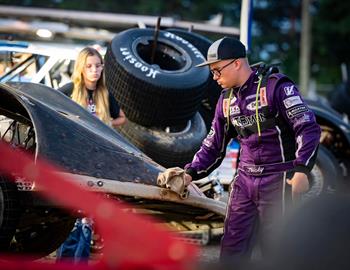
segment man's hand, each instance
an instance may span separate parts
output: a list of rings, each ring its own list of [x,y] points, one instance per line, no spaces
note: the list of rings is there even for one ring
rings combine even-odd
[[[184,170],[178,167],[173,167],[175,168],[169,168],[167,169],[163,172],[159,173],[157,180],[158,185],[162,187],[167,188],[179,194],[180,197],[184,199],[187,198],[189,193],[187,187],[193,178],[190,175],[186,174]]]
[[[186,173],[184,175],[185,186],[187,186],[191,183],[192,179],[191,175],[190,175]]]
[[[292,197],[293,201],[299,199],[301,195],[309,190],[309,182],[306,174],[305,174],[301,172],[295,172],[293,177],[291,178],[293,179],[287,179],[287,183],[292,186]]]

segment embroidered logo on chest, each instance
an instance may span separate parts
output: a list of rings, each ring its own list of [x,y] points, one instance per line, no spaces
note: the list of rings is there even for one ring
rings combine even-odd
[[[232,119],[231,120],[231,121],[234,126],[241,127],[246,127],[254,125],[257,121],[256,120],[256,116],[254,115],[247,116],[243,115],[242,116],[238,116]],[[259,122],[265,122],[266,119],[265,116],[261,113],[258,114],[259,120]]]
[[[233,115],[239,114],[241,112],[239,106],[237,105],[233,105],[235,106],[231,106],[230,109],[230,116]]]
[[[255,111],[256,109],[256,101],[254,101],[250,103],[246,106],[247,109],[251,111]],[[262,108],[261,107],[259,100],[258,103],[258,109]]]

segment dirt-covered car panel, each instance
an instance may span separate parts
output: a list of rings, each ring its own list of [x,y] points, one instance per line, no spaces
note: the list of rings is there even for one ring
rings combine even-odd
[[[193,184],[189,187],[190,195],[188,200],[183,200],[176,195],[169,191],[158,187],[156,181],[159,172],[164,169],[146,156],[132,145],[113,129],[107,126],[94,116],[58,91],[42,85],[31,83],[14,83],[0,84],[0,108],[5,115],[15,115],[19,122],[25,119],[26,124],[34,128],[35,139],[35,157],[45,158],[72,175],[78,177],[86,187],[97,187],[98,191],[113,194],[120,194],[126,196],[136,196],[163,201],[168,201],[195,206],[212,211],[223,216],[226,204],[206,198]],[[137,184],[153,185],[153,188],[142,185],[138,188]],[[122,186],[123,182],[131,184]],[[107,180],[108,184],[103,185]],[[133,187],[131,183],[136,183]]]
[[[116,201],[122,200],[131,203],[130,208],[132,212],[149,214],[158,217],[159,222],[167,225],[170,230],[176,231],[191,239],[200,236],[198,241],[203,244],[208,242],[206,235],[222,234],[223,219],[225,212],[225,203],[207,198],[193,183],[189,187],[190,193],[188,199],[182,199],[176,194],[166,189],[160,188],[156,183],[158,173],[164,169],[146,156],[122,137],[114,130],[103,123],[74,102],[59,92],[46,86],[32,83],[8,83],[0,85],[0,125],[1,137],[15,148],[25,150],[31,154],[34,161],[38,158],[48,160],[59,168],[57,173],[68,174],[69,178],[90,190],[102,193]],[[38,257],[44,256],[54,251],[68,234],[74,221],[74,217],[62,210],[61,206],[55,203],[40,199],[41,190],[36,186],[17,176],[13,176],[17,185],[17,191],[15,195],[19,197],[20,214],[10,208],[0,212],[0,219],[16,217],[15,233],[10,229],[14,226],[7,226],[5,235],[0,235],[6,237],[6,242],[0,251],[4,250],[23,253],[34,252],[38,253]],[[59,242],[51,240],[49,236],[58,231],[63,232]],[[8,180],[4,178],[2,183],[6,184]],[[0,190],[2,194],[7,190]]]
[[[31,119],[35,130],[36,139],[36,155],[46,159],[63,168],[68,172],[123,181],[138,181],[147,184],[156,184],[156,178],[161,168],[135,148],[116,132],[104,124],[85,110],[57,91],[42,85],[27,83],[10,83],[2,86],[0,107],[11,112],[7,101],[11,95],[24,107],[26,112],[17,104],[15,108],[21,110],[19,114]]]

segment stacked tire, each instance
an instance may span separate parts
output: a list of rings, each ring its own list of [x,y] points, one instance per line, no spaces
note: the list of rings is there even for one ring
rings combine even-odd
[[[115,36],[108,47],[105,57],[105,76],[108,89],[114,96],[130,121],[118,129],[122,134],[147,155],[160,164],[166,167],[181,166],[191,161],[207,133],[206,125],[198,111],[209,87],[209,68],[196,68],[195,66],[203,62],[205,58],[200,50],[187,40],[173,33],[160,30],[155,43],[155,29],[144,29],[134,28],[122,32]]]
[[[218,85],[216,81],[214,81],[212,76],[209,75],[206,88],[199,108],[199,112],[203,118],[205,122],[207,130],[209,131],[211,126],[212,121],[214,116],[216,105],[222,90],[221,86]],[[168,28],[167,31],[175,34],[190,42],[205,56],[207,55],[207,52],[212,42],[211,40],[201,35],[194,32],[190,32],[182,29],[172,28]]]

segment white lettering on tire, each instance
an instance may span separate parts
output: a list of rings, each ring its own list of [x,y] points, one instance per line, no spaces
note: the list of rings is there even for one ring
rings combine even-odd
[[[123,61],[127,61],[128,62],[136,68],[140,70],[141,70],[142,73],[146,73],[145,77],[150,77],[155,80],[157,73],[158,75],[159,71],[144,65],[144,64],[138,61],[137,60],[131,53],[127,48],[120,48],[120,51],[123,56],[125,56],[123,59]]]

